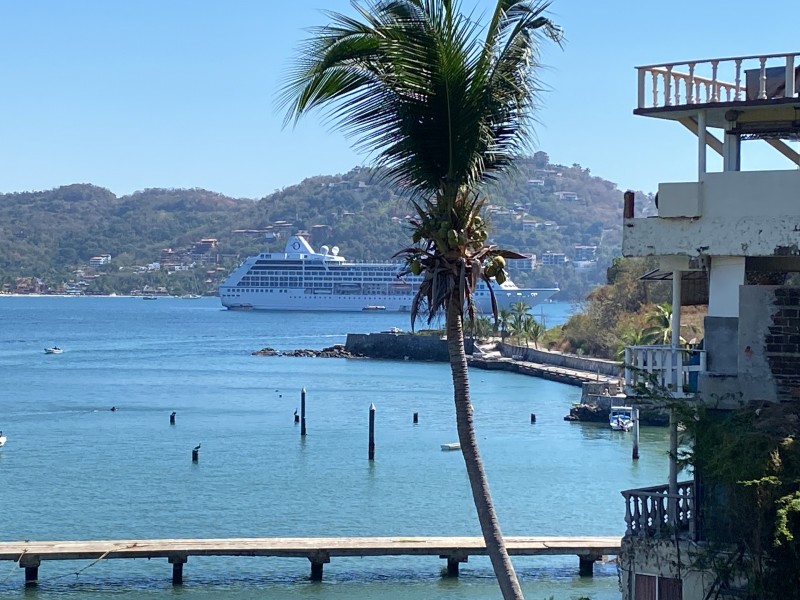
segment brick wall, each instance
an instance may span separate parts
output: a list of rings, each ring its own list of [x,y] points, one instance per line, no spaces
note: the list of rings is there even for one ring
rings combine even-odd
[[[774,298],[772,303],[775,309],[769,326],[764,338],[765,346],[765,354],[776,385],[777,398],[782,401],[800,398],[800,288],[794,287],[777,287],[774,291]]]

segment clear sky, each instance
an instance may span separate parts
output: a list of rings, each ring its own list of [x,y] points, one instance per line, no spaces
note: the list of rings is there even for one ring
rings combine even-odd
[[[276,107],[276,93],[306,27],[325,23],[321,8],[351,13],[348,0],[0,0],[0,192],[42,190],[72,183],[94,183],[120,195],[150,187],[203,188],[235,197],[259,198],[313,175],[343,173],[370,160],[350,150],[349,142],[314,114],[294,128],[282,128],[283,116]],[[696,180],[696,145],[694,136],[679,125],[632,115],[636,102],[636,65],[800,50],[797,33],[797,0],[672,0],[668,3],[645,0],[554,0],[549,15],[566,29],[565,48],[544,47],[542,79],[549,87],[539,114],[537,148],[548,153],[553,163],[579,164],[620,187],[655,191],[658,182]],[[776,152],[754,153],[754,167],[791,168]],[[464,6],[488,15],[494,0],[464,0]]]

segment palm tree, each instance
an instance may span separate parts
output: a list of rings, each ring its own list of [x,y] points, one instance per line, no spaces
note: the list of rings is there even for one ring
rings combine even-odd
[[[424,275],[411,309],[411,323],[424,313],[429,323],[443,311],[453,384],[458,435],[483,536],[504,598],[523,598],[507,552],[493,505],[475,434],[464,343],[464,316],[475,317],[473,294],[480,279],[505,281],[505,258],[522,256],[486,245],[488,234],[481,213],[483,202],[478,193],[480,185],[511,165],[514,158],[523,152],[532,132],[538,46],[543,34],[560,43],[561,31],[543,14],[548,4],[533,0],[498,0],[487,26],[483,28],[460,11],[458,0],[352,0],[357,17],[327,11],[331,24],[316,28],[302,49],[281,95],[290,122],[316,108],[325,107],[334,121],[355,138],[357,146],[376,152],[380,176],[408,190],[417,216],[411,221],[413,246],[400,251],[410,272]],[[496,301],[491,297],[496,319]]]
[[[509,308],[503,308],[498,311],[496,318],[496,326],[499,327],[501,336],[501,342],[505,342],[505,339],[509,332],[510,324],[511,326],[512,314]]]
[[[538,321],[531,315],[526,315],[523,322],[523,330],[527,345],[528,340],[533,341],[536,349],[539,348],[538,343],[545,334],[546,330],[543,324]]]

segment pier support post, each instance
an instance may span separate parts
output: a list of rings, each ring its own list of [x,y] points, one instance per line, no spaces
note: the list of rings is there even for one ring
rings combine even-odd
[[[308,556],[309,561],[311,562],[311,568],[310,581],[322,581],[323,577],[323,565],[330,562],[330,555],[324,551],[318,551],[312,555]]]
[[[593,577],[593,569],[594,563],[600,560],[602,556],[596,555],[579,555],[579,575],[583,577]]]
[[[183,581],[183,567],[187,560],[187,556],[179,555],[175,555],[168,558],[169,563],[173,565],[172,582],[173,585],[182,585]]]
[[[448,559],[447,560],[446,577],[459,577],[459,565],[463,562],[468,562],[469,555],[460,552],[447,555],[440,555],[440,558]]]
[[[169,419],[170,425],[175,425],[175,421],[176,413],[174,410],[170,415]]]
[[[42,560],[37,556],[23,556],[19,559],[19,566],[25,569],[25,587],[32,587],[38,585],[38,569]]]
[[[304,387],[301,390],[301,416],[300,414],[301,420],[301,437],[306,436],[306,419],[305,415],[306,413],[305,409],[306,391]]]
[[[416,412],[413,413],[413,418],[412,420],[413,424],[418,424],[418,413]]]
[[[369,408],[369,431],[368,454],[368,461],[374,461],[375,455],[375,419],[376,407],[372,402]]]

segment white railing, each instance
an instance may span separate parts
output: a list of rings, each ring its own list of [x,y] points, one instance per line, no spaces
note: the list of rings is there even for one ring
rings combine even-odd
[[[647,390],[655,394],[669,394],[676,399],[694,395],[697,391],[697,373],[706,372],[706,352],[702,350],[677,348],[663,345],[647,345],[643,346],[629,346],[625,348],[624,384],[627,393],[640,395]]]
[[[800,71],[794,64],[800,53],[788,53],[690,61],[637,67],[638,77],[638,108],[650,108],[699,104],[761,100],[798,96],[798,82]]]
[[[677,533],[687,535],[691,540],[696,540],[696,517],[694,481],[678,482],[677,494],[670,494],[668,485],[622,491],[621,493],[625,499],[626,512],[625,516],[626,528],[626,535],[644,537],[670,537]],[[672,512],[675,516],[670,518]]]

